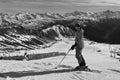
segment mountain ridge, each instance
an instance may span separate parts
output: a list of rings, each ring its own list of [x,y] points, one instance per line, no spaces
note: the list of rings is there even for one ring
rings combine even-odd
[[[93,29],[94,29],[94,25],[99,25],[98,24],[98,23],[100,20],[101,19],[112,19],[116,18],[119,19],[120,17],[120,12],[118,11],[114,12],[109,10],[101,12],[86,12],[76,11],[72,13],[66,13],[63,15],[62,15],[58,13],[18,13],[14,15],[10,15],[2,13],[0,15],[0,42],[1,50],[4,48],[20,48],[20,47],[26,49],[34,49],[39,47],[39,48],[44,45],[44,47],[48,44],[52,42],[54,43],[56,41],[60,40],[65,37],[67,38],[72,37],[74,37],[74,29],[76,25],[78,22],[83,26],[83,25],[88,27],[87,28],[87,29],[85,27],[86,32],[88,32],[84,34],[87,35],[89,38],[88,30],[91,31],[93,30],[90,29]],[[100,36],[103,36],[105,33],[105,36],[110,34],[109,32],[109,34],[105,32],[103,33],[99,33],[100,39],[104,41],[103,37]],[[95,27],[95,31],[98,29],[98,32],[100,32],[99,28],[97,27]],[[92,33],[90,33],[91,35],[94,36]],[[92,27],[89,27],[91,25],[93,25]],[[95,33],[97,33],[96,31]]]

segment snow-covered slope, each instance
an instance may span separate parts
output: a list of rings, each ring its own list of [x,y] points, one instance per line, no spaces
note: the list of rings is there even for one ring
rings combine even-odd
[[[52,80],[50,79],[55,80],[119,80],[120,78],[120,62],[116,59],[112,57],[110,57],[108,45],[106,44],[97,44],[99,43],[91,44],[92,45],[88,44],[92,42],[89,41],[85,41],[85,47],[83,51],[83,55],[89,68],[93,71],[92,72],[80,71],[69,71],[74,68],[78,65],[77,61],[75,57],[75,52],[74,50],[69,53],[62,62],[57,69],[54,69],[58,64],[64,56],[60,55],[62,56],[51,57],[42,59],[37,59],[28,61],[6,60],[0,60],[0,65],[1,63],[0,70],[0,80]],[[55,52],[57,51],[59,53],[63,52],[67,52],[71,46],[74,42],[69,39],[58,42],[49,48],[33,50],[28,51],[29,54],[29,52],[33,53],[34,52],[33,56],[37,54],[38,53],[40,54],[45,53],[49,55],[51,52]],[[96,52],[99,50],[101,50],[101,52]]]

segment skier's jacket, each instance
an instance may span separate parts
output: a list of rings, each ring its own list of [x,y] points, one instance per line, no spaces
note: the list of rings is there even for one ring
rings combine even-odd
[[[75,35],[75,44],[77,48],[84,48],[83,36],[84,32],[83,29],[81,29],[77,31]]]

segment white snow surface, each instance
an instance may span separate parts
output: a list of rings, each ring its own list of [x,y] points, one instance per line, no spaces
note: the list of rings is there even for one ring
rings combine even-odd
[[[75,50],[70,51],[70,52],[66,57],[62,63],[61,63],[59,68],[55,69],[54,68],[60,61],[63,57],[64,56],[58,56],[41,59],[27,61],[7,60],[0,60],[0,65],[1,63],[0,70],[0,80],[120,80],[120,64],[119,60],[112,57],[110,57],[109,49],[109,45],[107,44],[103,44],[97,43],[89,45],[90,41],[85,41],[85,47],[83,50],[83,55],[89,68],[93,70],[93,72],[79,71],[70,71],[68,70],[75,67],[78,65],[77,61],[75,57]],[[49,48],[43,49],[38,49],[29,51],[29,54],[35,53],[33,54],[40,53],[59,52],[67,52],[74,43],[74,41],[70,39],[65,39],[63,40],[58,42]],[[98,52],[98,50],[101,50],[101,52]]]

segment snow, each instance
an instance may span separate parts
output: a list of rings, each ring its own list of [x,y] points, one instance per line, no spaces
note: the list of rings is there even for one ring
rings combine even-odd
[[[120,71],[120,62],[116,59],[112,57],[110,57],[109,49],[109,45],[107,44],[103,44],[97,43],[89,45],[90,41],[85,41],[85,47],[83,51],[83,55],[89,68],[90,68],[94,71],[93,72],[77,71],[69,71],[69,69],[73,68],[78,65],[75,56],[75,50],[70,51],[70,52],[63,61],[58,69],[54,69],[58,64],[63,57],[64,56],[49,57],[49,58],[33,60],[28,61],[6,60],[0,60],[0,65],[1,63],[0,70],[0,80],[120,80],[120,75],[119,77]],[[67,52],[70,48],[74,41],[70,39],[65,39],[63,40],[58,42],[49,48],[43,49],[38,49],[29,51],[29,52],[40,53],[59,52]],[[98,52],[98,50],[101,50],[101,52]]]

